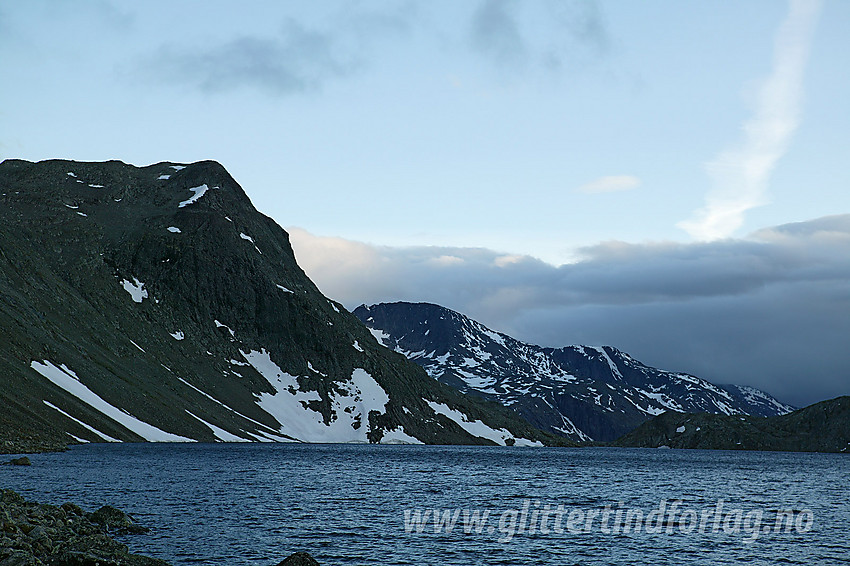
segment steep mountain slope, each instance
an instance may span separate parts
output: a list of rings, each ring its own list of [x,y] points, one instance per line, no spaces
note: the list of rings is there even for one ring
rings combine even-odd
[[[655,417],[613,443],[617,446],[632,447],[657,447],[740,450],[850,452],[850,397],[845,396],[812,405],[785,415],[772,417],[733,416],[705,414],[684,414],[671,411]]]
[[[0,421],[0,441],[35,435],[43,441],[225,440],[342,442],[531,443],[553,441],[499,405],[473,400],[433,381],[417,366],[377,344],[359,321],[339,305],[325,298],[297,265],[286,232],[254,208],[240,186],[215,161],[184,165],[164,163],[139,168],[121,163],[31,162],[8,160],[0,164],[0,374],[3,380],[0,401],[6,414]]]
[[[665,371],[645,366],[627,354],[611,347],[570,346],[554,349],[527,344],[493,331],[461,314],[433,304],[400,302],[358,307],[353,313],[369,327],[381,342],[424,367],[431,377],[464,391],[500,402],[514,409],[535,426],[578,440],[612,440],[631,430],[649,418],[668,410],[730,414],[775,415],[794,410],[755,388],[741,386],[718,386],[690,375]]]

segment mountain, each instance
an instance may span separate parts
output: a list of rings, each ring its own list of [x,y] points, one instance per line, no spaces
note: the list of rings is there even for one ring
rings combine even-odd
[[[667,412],[644,423],[635,430],[614,442],[614,446],[633,447],[659,447],[709,449],[832,452],[850,452],[850,397],[845,396],[815,404],[782,416],[767,417],[737,416]]]
[[[115,161],[96,163],[6,160],[0,166],[0,371],[4,386],[0,392],[0,444],[5,451],[91,441],[264,441],[540,444],[562,440],[536,430],[503,406],[466,396],[429,378],[421,368],[378,344],[366,328],[340,305],[324,297],[297,265],[286,231],[255,209],[239,185],[220,164],[210,161],[188,164],[161,163],[141,168]]]
[[[734,385],[718,386],[688,374],[665,371],[649,367],[613,347],[568,346],[556,349],[527,344],[490,329],[459,313],[434,304],[397,302],[358,307],[353,313],[369,327],[380,342],[419,364],[435,379],[458,389],[511,407],[536,427],[580,441],[611,441],[633,429],[651,417],[669,410],[726,414],[777,415],[790,412],[793,408],[754,388]]]

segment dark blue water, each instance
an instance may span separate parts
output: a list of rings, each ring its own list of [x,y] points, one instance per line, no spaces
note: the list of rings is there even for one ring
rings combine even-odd
[[[0,466],[0,484],[46,504],[73,501],[91,510],[107,503],[123,509],[154,530],[149,534],[121,538],[132,550],[168,560],[175,564],[272,565],[296,550],[308,550],[323,565],[397,565],[732,564],[841,564],[850,560],[850,459],[845,455],[658,450],[259,444],[112,444],[75,447],[67,453],[32,455],[32,468]],[[463,509],[490,513],[480,531],[463,525]],[[451,533],[431,522],[434,510],[459,517]],[[417,510],[430,518],[420,533],[410,522]],[[789,512],[775,529],[776,510]],[[629,533],[623,520],[630,509],[633,514]],[[608,505],[608,520],[602,525],[601,514]],[[639,528],[635,516],[638,510],[644,515]]]

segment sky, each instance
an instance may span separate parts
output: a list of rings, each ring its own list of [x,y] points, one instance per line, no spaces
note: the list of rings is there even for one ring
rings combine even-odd
[[[611,344],[654,366],[696,374],[712,381],[754,384],[797,406],[850,392],[850,121],[850,1],[830,0],[724,2],[539,0],[258,2],[0,0],[0,158],[100,160],[119,159],[136,165],[215,159],[223,164],[260,209],[288,230],[299,262],[325,293],[348,306],[394,300],[439,302],[525,341],[554,346],[576,343]]]

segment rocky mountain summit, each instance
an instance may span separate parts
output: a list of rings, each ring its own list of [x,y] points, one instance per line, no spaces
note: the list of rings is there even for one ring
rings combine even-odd
[[[5,382],[0,394],[0,443],[9,452],[73,442],[150,441],[263,441],[530,444],[561,442],[558,437],[538,430],[498,404],[467,396],[428,377],[421,368],[377,343],[370,332],[341,305],[323,296],[296,263],[286,231],[255,209],[242,189],[220,164],[211,161],[188,164],[162,163],[140,168],[115,161],[97,163],[7,160],[0,164],[0,372]]]
[[[651,368],[612,346],[568,346],[561,348],[548,348],[522,342],[502,333],[496,332],[462,314],[434,304],[397,302],[358,307],[354,313],[373,333],[381,343],[421,365],[434,379],[468,393],[499,402],[514,409],[536,427],[580,441],[612,441],[650,418],[666,411],[699,412],[732,415],[774,416],[791,412],[793,408],[752,387],[732,385],[716,385],[692,375]]]

